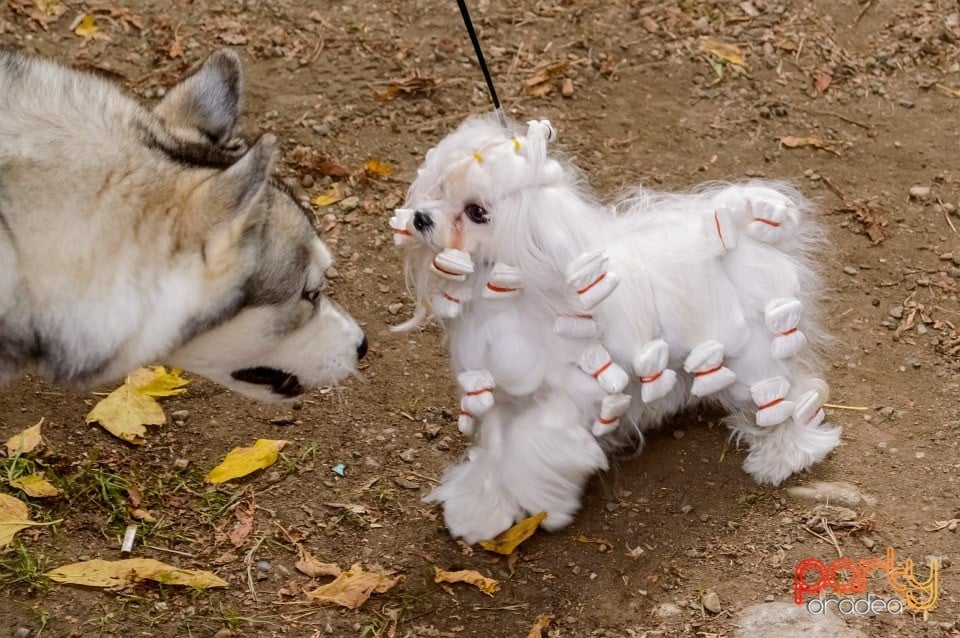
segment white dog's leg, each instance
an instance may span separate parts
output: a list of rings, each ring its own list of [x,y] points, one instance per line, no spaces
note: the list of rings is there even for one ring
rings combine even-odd
[[[730,390],[727,399],[735,403],[731,410],[734,414],[726,420],[737,438],[747,443],[750,449],[743,468],[760,483],[777,485],[794,473],[801,471],[820,461],[839,443],[840,429],[824,425],[820,405],[827,400],[827,386],[822,380],[814,378],[807,371],[802,361],[775,359],[770,352],[769,338],[759,327],[752,332],[751,340],[736,359],[731,359],[728,364],[742,382]],[[779,406],[792,405],[788,413],[778,414],[776,418],[757,418],[758,408],[763,413],[763,407],[756,404],[758,392],[748,397],[745,390],[750,387],[761,389],[779,376],[790,382],[789,391],[782,398],[779,392],[773,394],[783,402],[766,408],[772,415]]]
[[[521,411],[496,406],[483,420],[477,445],[469,451],[466,461],[446,472],[440,485],[425,500],[443,504],[445,521],[452,535],[470,542],[492,538],[525,516],[544,511],[548,514],[541,526],[553,531],[569,524],[580,505],[581,494],[589,477],[597,471],[607,467],[606,455],[590,432],[588,417],[564,397],[553,395]]]

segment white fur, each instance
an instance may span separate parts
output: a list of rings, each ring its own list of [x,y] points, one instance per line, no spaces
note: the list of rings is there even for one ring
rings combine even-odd
[[[828,394],[818,375],[817,346],[826,340],[816,315],[819,286],[811,255],[821,242],[820,230],[808,217],[810,205],[796,190],[782,183],[757,181],[708,185],[686,195],[640,191],[614,208],[601,206],[584,187],[576,170],[546,153],[553,127],[532,122],[525,135],[505,130],[490,119],[472,118],[428,152],[405,201],[407,275],[418,300],[418,314],[402,328],[412,328],[429,314],[431,301],[448,283],[431,271],[432,259],[448,250],[467,252],[475,270],[461,285],[470,287],[455,316],[444,315],[453,373],[481,369],[492,375],[494,402],[484,416],[476,416],[474,446],[427,499],[442,504],[450,533],[471,542],[492,537],[523,516],[546,510],[545,528],[556,529],[570,522],[589,476],[608,466],[605,452],[702,400],[690,393],[697,373],[712,374],[713,368],[684,370],[684,363],[723,365],[723,384],[698,384],[704,399],[728,409],[732,434],[750,448],[744,467],[758,482],[776,484],[821,460],[839,442],[839,429],[819,425],[816,410]],[[791,357],[775,358],[765,312],[771,300],[796,298],[803,304],[803,317],[796,316],[808,345]],[[515,269],[524,287],[510,299],[489,298],[481,294],[496,264]],[[758,427],[752,386],[765,398],[764,381],[784,378],[782,404]],[[662,370],[670,380],[642,401],[641,378]],[[583,290],[605,273],[615,284],[593,296]],[[476,224],[469,215],[470,204],[483,206],[490,222]],[[618,424],[601,427],[622,413],[620,391],[633,398]],[[666,353],[649,350],[659,339],[665,343]],[[632,370],[625,389],[618,374]],[[612,367],[601,368],[607,352]]]

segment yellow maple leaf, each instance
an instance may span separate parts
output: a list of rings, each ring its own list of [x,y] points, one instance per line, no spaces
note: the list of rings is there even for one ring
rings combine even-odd
[[[521,521],[491,540],[480,541],[480,546],[489,551],[505,555],[510,555],[517,547],[534,533],[540,524],[547,516],[547,512],[540,512]]]
[[[472,570],[447,571],[435,567],[434,583],[456,583],[461,582],[473,585],[482,592],[491,596],[501,588],[497,580],[482,576],[479,572]]]
[[[94,17],[94,16],[86,14],[82,17],[79,23],[74,30],[74,33],[78,36],[86,38],[91,37],[98,32],[99,28]]]
[[[160,405],[154,397],[162,397],[180,394],[186,390],[182,386],[189,382],[182,378],[180,369],[173,369],[168,373],[164,367],[157,366],[150,368],[140,368],[128,375],[124,383],[96,405],[86,416],[86,424],[97,422],[112,434],[128,442],[140,445],[145,442],[146,425],[163,425],[167,419]]]
[[[745,61],[739,48],[735,44],[727,43],[711,37],[707,37],[700,45],[700,51],[708,53],[715,57],[735,65],[745,67]]]
[[[39,446],[42,440],[41,433],[41,427],[44,421],[42,417],[39,422],[33,426],[27,428],[7,440],[6,445],[8,456],[12,457],[21,454],[26,454],[31,452]]]
[[[8,481],[10,486],[21,490],[29,496],[35,498],[45,498],[58,496],[60,493],[59,489],[47,481],[39,474],[32,474]]]
[[[211,572],[178,568],[153,559],[137,558],[112,561],[97,559],[65,565],[50,571],[45,575],[56,582],[96,587],[115,588],[124,586],[131,582],[143,580],[150,580],[167,585],[179,585],[198,588],[225,587],[229,584]]]
[[[370,158],[365,162],[364,167],[365,171],[370,175],[382,177],[389,175],[392,171],[391,166],[376,159]]]
[[[289,441],[277,440],[258,439],[252,447],[236,448],[230,451],[221,463],[207,474],[205,481],[212,483],[222,483],[237,478],[245,476],[257,470],[265,468],[273,464],[277,459],[279,453]]]
[[[129,375],[128,380],[139,393],[154,397],[163,397],[179,395],[187,391],[184,386],[190,382],[181,376],[183,371],[175,367],[168,373],[162,365],[148,368],[140,368]]]
[[[33,526],[35,523],[29,519],[28,511],[26,503],[12,496],[0,493],[0,548],[4,547],[10,543],[17,532],[27,527]]]
[[[96,405],[86,416],[86,424],[97,422],[113,435],[134,444],[141,445],[145,442],[146,425],[163,425],[166,419],[162,409],[155,399],[139,392],[131,385],[124,383]]]
[[[319,207],[327,207],[344,199],[345,195],[343,188],[342,183],[339,182],[332,184],[328,190],[315,197],[312,201],[313,204]]]
[[[386,573],[364,571],[359,564],[353,564],[349,571],[343,572],[333,581],[305,594],[308,598],[323,603],[333,603],[351,609],[357,609],[375,593],[384,593],[393,587],[401,580],[400,576],[394,577]]]

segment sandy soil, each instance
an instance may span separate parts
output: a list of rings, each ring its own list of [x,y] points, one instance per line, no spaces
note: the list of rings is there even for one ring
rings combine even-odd
[[[333,295],[364,323],[372,346],[357,380],[314,392],[293,407],[257,404],[196,378],[187,393],[163,403],[168,414],[186,409],[186,421],[152,429],[146,446],[132,447],[83,422],[97,396],[63,391],[27,377],[0,393],[0,440],[44,417],[46,449],[40,458],[66,491],[58,501],[31,501],[31,515],[60,524],[22,532],[0,559],[0,629],[13,635],[80,636],[527,636],[539,616],[552,615],[549,636],[733,636],[741,613],[750,605],[791,600],[793,568],[802,558],[871,557],[893,546],[900,557],[942,556],[939,605],[926,616],[883,614],[844,621],[869,636],[960,636],[960,541],[955,530],[926,531],[938,522],[960,518],[960,352],[958,286],[960,278],[960,170],[957,163],[960,62],[958,6],[946,0],[886,2],[751,0],[742,3],[621,0],[474,2],[473,12],[506,108],[513,119],[549,118],[560,131],[559,146],[585,170],[597,191],[610,197],[632,183],[680,190],[705,180],[761,176],[791,180],[816,201],[832,247],[823,262],[828,323],[836,341],[829,354],[832,403],[866,410],[832,409],[829,417],[844,428],[843,443],[822,465],[776,489],[760,488],[739,468],[744,453],[730,446],[715,414],[684,414],[634,456],[591,483],[578,519],[561,533],[535,535],[512,561],[450,540],[437,510],[420,500],[465,447],[454,422],[456,396],[436,327],[403,336],[386,331],[413,311],[386,222],[427,149],[468,115],[489,110],[488,97],[454,3],[435,0],[316,3],[252,0],[65,5],[61,16],[49,16],[28,0],[0,4],[0,43],[107,72],[148,103],[216,47],[235,46],[247,71],[245,132],[273,131],[283,140],[283,171],[312,199],[342,181],[347,199],[316,210],[318,226],[338,257]],[[226,590],[195,591],[144,584],[116,592],[52,585],[40,576],[45,569],[89,557],[116,558],[127,515],[105,485],[124,496],[134,486],[159,522],[146,525],[136,554],[214,572],[231,582]],[[297,542],[324,562],[378,566],[404,576],[402,583],[354,611],[304,603],[304,592],[320,584],[295,570]],[[247,480],[212,489],[201,478],[229,449],[261,437],[290,439],[284,462]],[[850,482],[869,498],[855,506],[854,526],[816,527],[807,503],[786,490],[816,480]],[[476,570],[502,583],[492,598],[468,586],[439,587],[432,581],[432,568]],[[701,48],[712,38],[737,45],[746,65],[726,63]],[[226,537],[243,511],[255,511],[252,532],[236,547]],[[321,153],[350,173],[333,178],[311,167],[310,153]],[[70,24],[82,13],[94,14],[100,30],[92,37],[75,36]],[[369,158],[393,167],[386,176],[363,171]],[[700,605],[708,590],[720,598],[718,614]],[[819,146],[789,147],[790,137],[817,139]],[[878,579],[870,591],[891,594]]]

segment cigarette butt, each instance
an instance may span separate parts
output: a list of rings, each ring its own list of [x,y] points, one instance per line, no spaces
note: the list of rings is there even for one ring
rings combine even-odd
[[[134,523],[127,526],[121,548],[121,553],[128,554],[132,551],[133,546],[136,536],[138,525]]]

